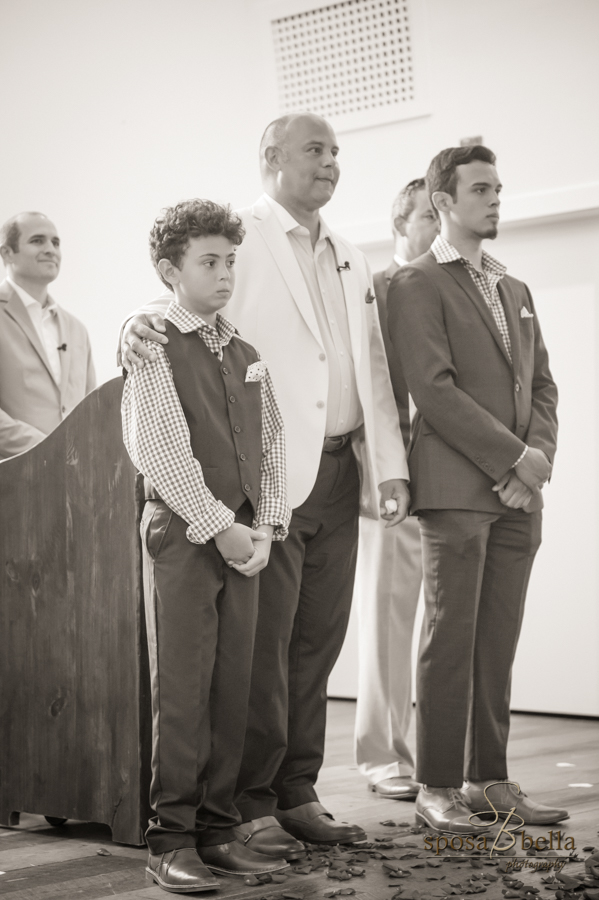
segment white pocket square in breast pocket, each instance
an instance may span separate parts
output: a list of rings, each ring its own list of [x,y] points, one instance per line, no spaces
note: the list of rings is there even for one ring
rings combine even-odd
[[[524,319],[527,318],[534,318],[534,314],[528,311],[526,307],[521,307],[520,317]]]
[[[245,382],[257,382],[262,380],[265,376],[267,372],[267,362],[260,360],[250,365],[249,364],[246,374]]]

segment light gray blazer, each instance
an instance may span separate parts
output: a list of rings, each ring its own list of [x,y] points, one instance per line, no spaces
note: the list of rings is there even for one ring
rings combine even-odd
[[[73,408],[95,387],[96,381],[88,334],[82,323],[59,306],[57,314],[61,345],[66,343],[66,350],[61,352],[62,371],[60,384],[54,379],[46,353],[24,304],[6,279],[0,285],[0,459],[4,459],[25,451],[37,444],[58,425]]]

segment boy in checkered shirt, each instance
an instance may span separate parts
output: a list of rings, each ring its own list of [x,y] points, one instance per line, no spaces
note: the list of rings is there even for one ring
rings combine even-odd
[[[227,303],[234,286],[235,251],[245,235],[240,220],[228,209],[207,201],[191,200],[165,210],[155,223],[150,236],[151,257],[161,279],[175,294],[165,317],[167,344],[151,344],[154,359],[142,368],[133,368],[125,383],[122,406],[124,440],[131,459],[144,476],[146,501],[141,526],[144,567],[144,588],[152,689],[153,735],[151,802],[155,812],[145,836],[149,847],[148,877],[169,892],[184,892],[213,889],[219,885],[209,870],[238,875],[272,872],[285,867],[286,863],[254,852],[235,839],[234,827],[241,822],[233,801],[243,748],[258,597],[258,573],[268,562],[271,541],[285,539],[291,513],[286,496],[285,451],[283,425],[266,365],[218,311]]]

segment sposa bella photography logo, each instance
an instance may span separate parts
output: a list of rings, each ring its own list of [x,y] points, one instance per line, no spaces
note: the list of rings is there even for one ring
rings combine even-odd
[[[488,852],[491,859],[496,855],[508,853],[512,859],[507,864],[509,869],[530,868],[548,870],[553,868],[561,872],[566,860],[553,857],[530,860],[516,855],[519,849],[526,853],[532,850],[538,852],[564,850],[574,852],[576,848],[574,838],[552,830],[545,836],[534,837],[523,830],[524,819],[516,813],[516,805],[509,810],[497,810],[487,792],[496,785],[510,784],[515,787],[518,794],[522,791],[517,783],[501,781],[488,785],[483,792],[490,808],[473,813],[469,818],[473,825],[481,825],[490,829],[501,821],[501,826],[498,832],[493,834],[451,835],[442,834],[425,836],[424,845],[426,850],[434,850],[436,857],[447,850]]]

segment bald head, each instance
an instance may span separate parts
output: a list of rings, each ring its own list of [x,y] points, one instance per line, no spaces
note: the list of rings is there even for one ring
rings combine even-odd
[[[31,211],[17,214],[8,219],[0,228],[0,249],[7,246],[15,252],[18,252],[21,230],[20,225],[27,222],[33,217],[37,217],[48,220],[45,215],[39,212],[32,212]]]
[[[30,284],[48,284],[56,278],[59,272],[61,259],[60,240],[56,228],[47,216],[39,212],[22,212],[8,219],[0,229],[0,254],[10,276],[25,288]]]
[[[268,124],[260,144],[260,159],[262,180],[266,191],[294,215],[300,208],[312,213],[328,202],[332,196],[339,177],[339,168],[337,160],[338,146],[332,126],[323,118],[312,113],[296,113],[281,117]]]

